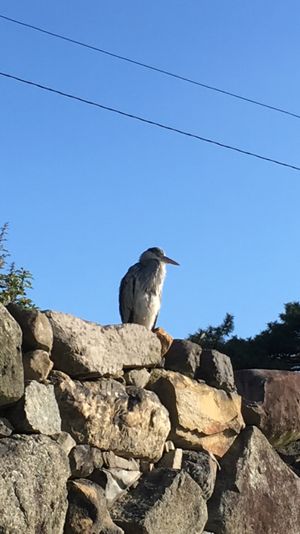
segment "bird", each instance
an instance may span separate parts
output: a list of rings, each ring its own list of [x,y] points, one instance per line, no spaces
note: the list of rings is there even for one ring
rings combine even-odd
[[[120,284],[119,295],[119,307],[122,323],[136,323],[144,326],[150,330],[154,330],[161,305],[161,298],[163,285],[166,273],[166,264],[179,265],[177,262],[167,257],[162,249],[157,247],[151,247],[142,253],[137,263],[130,267],[128,271],[122,279]]]

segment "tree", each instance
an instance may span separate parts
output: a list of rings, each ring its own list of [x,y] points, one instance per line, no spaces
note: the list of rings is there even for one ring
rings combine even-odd
[[[34,308],[36,307],[27,295],[27,290],[32,289],[32,274],[27,270],[23,268],[16,268],[14,261],[8,265],[7,259],[11,256],[6,247],[8,229],[8,223],[5,223],[0,229],[0,302],[4,305],[11,303],[16,303],[25,308]]]
[[[205,348],[214,348],[230,356],[234,369],[249,368],[288,369],[300,370],[300,302],[291,302],[284,305],[284,312],[279,315],[279,320],[267,324],[267,328],[255,336],[248,338],[240,338],[236,336],[232,336],[225,340],[233,331],[234,327],[232,315],[227,314],[222,324],[218,327],[209,327],[205,329],[200,329],[194,334],[189,336],[190,340],[198,343]]]

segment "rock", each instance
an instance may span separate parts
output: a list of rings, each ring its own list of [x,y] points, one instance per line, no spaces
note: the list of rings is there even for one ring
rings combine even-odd
[[[170,440],[167,440],[165,443],[164,447],[164,451],[167,452],[174,451],[176,447],[175,447],[174,443]]]
[[[67,455],[69,455],[70,451],[76,446],[76,443],[69,433],[65,432],[61,432],[53,434],[50,437],[59,444],[66,454]]]
[[[69,504],[65,527],[64,534],[96,534],[100,533],[111,534],[122,534],[123,531],[113,524],[107,509],[103,490],[91,481],[83,479],[68,482],[68,498]]]
[[[61,414],[63,430],[69,432],[79,444],[85,443],[106,450],[110,450],[120,456],[140,458],[151,461],[158,461],[162,454],[164,443],[169,433],[170,427],[168,412],[154,393],[131,386],[126,387],[113,379],[102,379],[95,381],[87,381],[83,383],[71,380],[68,376],[58,372],[54,372],[50,375],[55,385],[55,392]]]
[[[153,330],[153,331],[156,335],[160,341],[161,345],[161,356],[164,356],[168,351],[171,345],[172,345],[173,339],[163,328],[159,327]]]
[[[218,389],[222,389],[228,392],[236,392],[236,389],[232,365],[229,357],[215,350],[204,350],[201,354],[201,360],[200,365],[197,371],[196,377],[204,380],[209,385]]]
[[[153,367],[159,364],[161,360],[161,344],[157,337],[143,326],[135,324],[127,324],[111,326],[101,326],[95,323],[85,321],[67,314],[49,311],[47,315],[53,328],[54,340],[51,358],[54,362],[55,369],[65,372],[72,377],[119,376],[123,368],[134,368]]]
[[[38,349],[33,351],[24,353],[23,358],[24,376],[25,380],[30,380],[45,381],[53,367],[53,363],[50,359],[48,352]]]
[[[197,344],[187,340],[175,339],[172,344],[169,350],[165,356],[165,361],[164,365],[165,369],[169,370],[176,371],[191,378],[194,378],[200,363],[202,348]]]
[[[31,381],[25,388],[25,393],[23,398],[15,405],[9,409],[9,417],[18,432],[28,432],[41,433],[47,435],[59,433],[61,429],[61,419],[57,403],[55,398],[53,384],[45,385],[35,381]]]
[[[203,498],[207,501],[211,496],[214,490],[217,473],[217,463],[211,455],[206,452],[192,451],[183,451],[182,467],[193,479],[199,486],[201,490]]]
[[[0,438],[5,437],[7,437],[11,435],[14,429],[10,422],[5,418],[4,417],[0,417]]]
[[[146,386],[150,378],[150,374],[148,370],[146,369],[135,369],[129,371],[125,373],[124,377],[127,385],[131,385],[143,388]]]
[[[72,477],[77,478],[83,478],[87,477],[92,473],[94,469],[94,465],[92,449],[89,445],[83,444],[85,445],[78,445],[74,447],[71,451],[69,456],[70,466]]]
[[[160,461],[159,460],[158,467],[160,468],[164,467],[165,468],[177,469],[177,470],[181,469],[182,465],[183,452],[181,448],[177,448],[175,449],[165,453],[164,454]]]
[[[103,488],[105,495],[106,501],[109,507],[113,504],[113,502],[139,479],[142,473],[139,470],[135,471],[116,468],[112,468],[108,469],[103,468],[101,469],[95,469],[89,478],[98,485]]]
[[[47,436],[36,435],[32,436],[15,435],[11,438],[4,438],[0,440],[0,500],[1,504],[0,525],[0,532],[10,534],[34,534],[38,533],[49,534],[62,534],[67,507],[67,498],[66,483],[69,476],[69,465],[67,457],[59,446]]]
[[[300,373],[288,371],[268,370],[256,370],[246,369],[235,372],[235,375],[237,387],[240,394],[243,398],[242,407],[242,412],[247,425],[255,425],[263,432],[270,442],[275,448],[282,447],[292,442],[300,439]]]
[[[24,375],[23,370],[21,349],[22,335],[20,327],[3,305],[0,303],[0,406],[12,404],[21,398],[24,392]]]
[[[7,307],[8,311],[15,319],[22,329],[23,337],[23,351],[26,352],[39,349],[50,352],[53,344],[53,334],[51,326],[45,314],[35,309],[25,309],[17,304],[11,303]]]
[[[218,475],[214,492],[212,498],[208,501],[209,519],[206,528],[214,533],[231,534],[239,534],[243,532],[250,534],[281,534],[285,532],[292,534],[298,534],[300,530],[300,510],[298,505],[300,496],[300,480],[284,463],[273,449],[259,429],[252,427],[247,427],[236,440],[228,452],[221,461],[221,469]]]
[[[129,459],[123,458],[114,454],[113,452],[109,451],[103,451],[102,453],[103,463],[106,467],[111,468],[118,468],[127,470],[131,470],[135,471],[139,470],[140,465],[138,460],[136,460],[133,458]]]
[[[199,487],[187,473],[169,469],[157,469],[143,477],[135,489],[120,497],[111,510],[112,519],[127,533],[142,534],[198,534],[203,531],[207,518],[207,509]]]
[[[147,387],[156,393],[169,412],[171,423],[171,430],[169,438],[179,447],[200,450],[204,449],[220,457],[224,455],[244,425],[241,413],[241,398],[236,394],[213,388],[204,383],[200,383],[187,377],[175,372],[157,369],[152,371],[150,380]]]
[[[291,443],[284,447],[277,449],[277,451],[283,461],[299,476],[300,476],[300,441],[296,441]]]

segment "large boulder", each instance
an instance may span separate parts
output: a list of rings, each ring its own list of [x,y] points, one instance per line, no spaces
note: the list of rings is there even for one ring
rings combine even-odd
[[[170,435],[170,439],[179,447],[198,450],[204,449],[220,457],[224,455],[244,425],[241,413],[241,397],[234,393],[230,393],[211,387],[204,383],[192,379],[175,372],[157,369],[152,371],[150,380],[147,387],[156,393],[169,412],[172,426]]]
[[[51,350],[53,342],[53,334],[51,326],[45,314],[36,309],[23,309],[19,304],[10,303],[7,307],[10,313],[15,319],[21,327],[23,335],[23,341],[22,346],[24,352],[31,351],[38,349],[47,351],[48,352]]]
[[[51,358],[54,362],[55,368],[68,374],[72,377],[118,376],[123,369],[128,369],[148,367],[150,368],[161,364],[161,344],[157,336],[143,326],[135,324],[129,324],[110,326],[101,326],[95,323],[85,321],[67,314],[50,311],[45,313],[51,324],[54,336],[54,340]]]
[[[49,534],[62,534],[67,508],[67,496],[66,483],[69,476],[69,467],[68,458],[59,445],[48,437],[39,435],[30,436],[16,435],[11,438],[4,438],[0,440],[0,501],[1,505],[0,522],[0,532],[15,534],[34,534],[38,533]]]
[[[96,381],[87,381],[83,383],[71,379],[66,375],[60,372],[53,372],[51,376],[55,387],[55,392],[62,419],[62,428],[73,436],[77,443],[85,443],[106,450],[110,450],[121,456],[141,458],[146,460],[157,461],[162,455],[164,443],[170,430],[170,423],[168,413],[157,397],[155,393],[133,386],[126,386],[114,380],[102,378]]]
[[[208,503],[209,517],[206,529],[217,534],[281,534],[285,532],[292,534],[300,534],[300,510],[299,506],[300,492],[300,480],[285,464],[271,446],[260,430],[254,427],[247,427],[235,441],[231,448],[221,461],[221,469],[217,479],[214,493]]]
[[[135,489],[120,497],[113,506],[111,513],[113,520],[129,534],[156,534],[160,533],[167,534],[201,534],[207,521],[207,508],[199,487],[187,473],[171,469],[157,469],[143,477]]]
[[[45,385],[36,381],[32,381],[26,385],[24,396],[14,406],[9,409],[9,417],[15,428],[18,432],[26,432],[41,433],[47,435],[59,433],[61,429],[61,420],[59,411],[54,392],[53,385],[49,384]]]
[[[21,329],[18,324],[2,304],[0,304],[0,406],[7,405],[13,403],[22,397],[24,390],[24,375],[23,370],[21,349],[22,339],[22,334]]]
[[[238,390],[243,399],[242,406],[242,410],[245,421],[247,425],[255,425],[264,433],[274,447],[279,448],[288,445],[289,443],[300,439],[300,373],[288,371],[247,369],[238,371],[235,374],[236,382]]]

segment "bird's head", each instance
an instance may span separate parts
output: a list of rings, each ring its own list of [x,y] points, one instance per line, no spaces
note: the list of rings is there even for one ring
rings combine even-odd
[[[143,252],[141,256],[140,257],[140,262],[143,263],[148,263],[146,262],[155,260],[164,263],[168,263],[174,265],[179,265],[177,262],[171,259],[166,256],[163,250],[157,247],[152,247]]]

